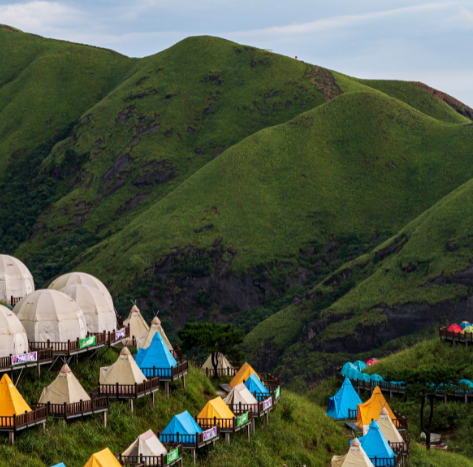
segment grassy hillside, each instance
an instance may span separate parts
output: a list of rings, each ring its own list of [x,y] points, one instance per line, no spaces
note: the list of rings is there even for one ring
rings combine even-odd
[[[0,436],[0,466],[48,467],[63,460],[68,467],[82,467],[93,453],[108,447],[115,453],[123,451],[138,435],[151,428],[155,431],[164,429],[174,414],[187,410],[194,416],[215,393],[212,383],[198,371],[191,367],[186,389],[180,388],[179,382],[174,383],[169,401],[164,396],[164,390],[156,393],[156,405],[152,406],[149,396],[135,401],[134,416],[130,413],[126,403],[112,403],[108,416],[108,428],[104,429],[99,415],[68,424],[52,420],[48,421],[44,432],[39,428],[30,429],[17,436],[15,446],[8,446],[6,436]],[[286,464],[291,465],[326,466],[332,454],[344,448],[346,443],[343,433],[332,421],[327,419],[321,409],[296,395],[284,391],[283,398],[270,416],[270,425],[264,426],[261,419],[257,421],[257,430],[249,443],[242,432],[232,436],[232,444],[228,447],[222,439],[214,448],[205,449],[198,453],[198,466],[246,466],[252,461],[263,467]],[[73,367],[74,372],[85,388],[92,389],[97,383],[100,366],[109,365],[117,359],[117,350],[110,350],[105,356],[78,367]],[[18,387],[28,401],[36,401],[41,393],[42,388],[53,380],[59,367],[40,381],[34,381],[34,371],[29,372]],[[185,466],[192,463],[190,456],[186,453]]]
[[[255,345],[257,339],[272,340],[273,350],[280,353],[286,348],[282,361],[286,369],[296,362],[299,368],[305,366],[321,369],[340,362],[347,354],[366,352],[371,347],[372,353],[382,351],[381,345],[393,338],[392,332],[397,332],[397,336],[404,336],[430,328],[436,332],[439,324],[462,318],[471,319],[471,308],[467,299],[471,294],[472,283],[469,273],[461,273],[470,267],[472,260],[472,247],[470,239],[471,214],[468,208],[473,200],[473,182],[469,181],[444,198],[372,252],[341,268],[312,291],[316,298],[302,301],[300,306],[293,305],[281,311],[258,326],[246,339],[248,346]],[[346,289],[342,297],[337,296],[341,287]],[[281,333],[284,324],[289,332]],[[320,355],[321,351],[328,351],[329,355]],[[345,351],[345,356],[338,353]],[[294,347],[287,349],[291,343]]]

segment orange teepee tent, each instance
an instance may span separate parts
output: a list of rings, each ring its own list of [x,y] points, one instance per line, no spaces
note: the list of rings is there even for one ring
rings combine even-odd
[[[378,385],[374,390],[370,399],[362,404],[358,404],[358,408],[357,419],[356,425],[361,429],[365,426],[369,426],[373,420],[378,420],[381,411],[384,406],[387,410],[391,419],[396,419],[396,418],[383,395]]]
[[[31,409],[16,388],[8,375],[5,373],[0,382],[0,416],[9,417],[16,415],[23,414],[26,412],[31,412]]]
[[[245,381],[252,375],[250,374],[254,374],[260,379],[258,375],[251,366],[247,363],[245,363],[240,369],[230,383],[230,387],[232,387],[232,388]]]

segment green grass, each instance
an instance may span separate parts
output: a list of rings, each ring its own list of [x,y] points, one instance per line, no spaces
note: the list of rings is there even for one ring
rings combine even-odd
[[[174,415],[186,410],[195,415],[215,393],[213,383],[192,366],[186,380],[186,390],[181,389],[179,381],[172,384],[170,400],[165,399],[164,391],[156,392],[156,403],[153,407],[149,396],[135,401],[133,416],[129,411],[127,403],[112,402],[108,415],[108,427],[104,430],[100,416],[94,416],[65,425],[62,421],[48,420],[45,432],[39,427],[27,430],[18,435],[14,446],[10,447],[6,436],[0,436],[0,465],[35,467],[49,466],[62,461],[69,467],[82,467],[93,453],[108,447],[116,454],[123,451],[139,434],[151,428],[155,432],[164,429]],[[340,429],[314,404],[309,404],[301,397],[283,390],[283,398],[270,416],[270,424],[265,426],[261,420],[257,420],[257,431],[248,442],[242,432],[232,436],[232,444],[228,447],[222,439],[217,444],[198,453],[198,465],[214,466],[225,466],[229,465],[244,466],[253,461],[264,467],[283,463],[312,466],[323,466],[327,464],[333,452],[337,452],[345,446],[345,439]],[[87,390],[96,387],[100,367],[113,363],[117,356],[117,350],[110,350],[107,354],[87,363],[72,367],[75,374]],[[43,376],[39,381],[34,378],[35,371],[29,370],[18,388],[28,402],[37,401],[43,388],[55,378],[58,367],[51,373]],[[185,463],[192,463],[190,456],[186,453]]]

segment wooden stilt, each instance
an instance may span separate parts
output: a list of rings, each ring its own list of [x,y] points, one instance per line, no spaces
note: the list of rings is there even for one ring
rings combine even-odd
[[[152,403],[154,407],[155,404],[155,392],[153,392],[152,395]]]
[[[9,443],[12,447],[14,444],[14,432],[12,431],[13,432],[9,432]]]
[[[129,407],[132,414],[133,414],[133,399],[129,399]]]
[[[196,449],[194,448],[192,449],[191,450],[191,451],[193,459],[193,463],[195,464],[196,462]]]
[[[251,432],[250,427],[250,425],[248,424],[246,428],[247,432],[247,439],[250,440],[250,430]]]
[[[169,387],[169,381],[166,381],[164,382],[165,386],[165,392],[166,398],[170,399],[169,398],[169,392],[170,394]]]
[[[101,414],[103,414],[103,422],[104,428],[107,428],[107,411],[105,411]]]
[[[252,424],[252,429],[253,433],[255,433],[256,427],[255,428],[256,423],[255,418],[252,419],[252,423],[251,426]]]
[[[185,375],[183,375],[181,379],[182,388],[185,389]]]
[[[230,434],[231,433],[227,432],[225,434],[225,440],[226,444],[228,444],[229,446],[230,442]]]

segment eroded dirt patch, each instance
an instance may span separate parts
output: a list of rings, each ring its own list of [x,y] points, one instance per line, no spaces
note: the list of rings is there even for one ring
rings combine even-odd
[[[337,85],[333,76],[330,71],[325,69],[318,66],[315,66],[311,77],[311,81],[316,87],[322,95],[325,101],[328,101],[342,94],[343,93],[339,86]]]

